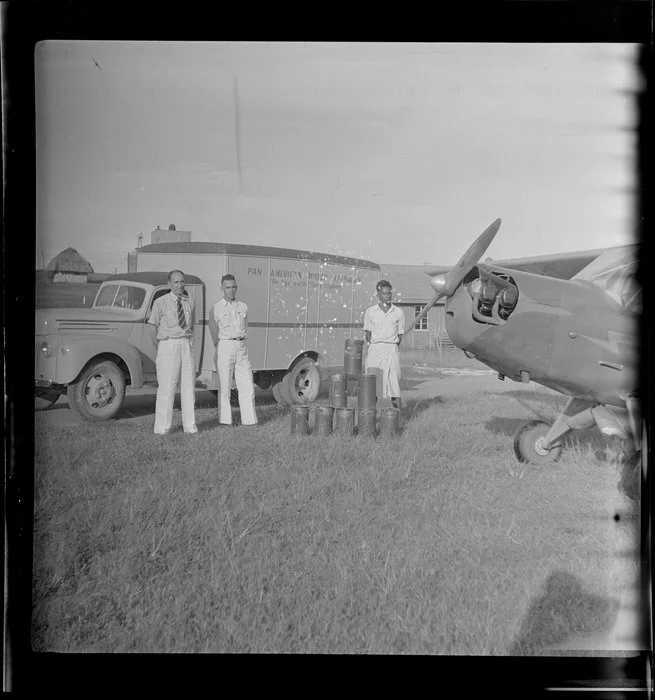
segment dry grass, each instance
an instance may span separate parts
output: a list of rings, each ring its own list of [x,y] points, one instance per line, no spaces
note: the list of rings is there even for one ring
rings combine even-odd
[[[135,417],[104,424],[52,429],[36,421],[33,645],[36,650],[114,652],[239,652],[488,654],[533,653],[571,633],[608,628],[616,612],[616,594],[622,578],[615,508],[627,506],[616,493],[617,465],[595,455],[605,444],[584,437],[559,464],[541,469],[516,463],[509,438],[518,423],[537,414],[553,414],[557,403],[552,395],[520,390],[516,401],[510,392],[408,403],[404,433],[396,439],[291,437],[289,414],[277,406],[261,406],[259,427],[218,428],[214,409],[198,410],[199,436],[175,432],[164,439],[152,435],[152,416]]]

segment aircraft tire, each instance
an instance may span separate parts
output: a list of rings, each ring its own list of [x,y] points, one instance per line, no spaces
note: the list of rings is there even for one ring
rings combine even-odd
[[[540,444],[549,431],[551,426],[546,422],[538,420],[532,420],[522,425],[517,432],[514,439],[514,449],[517,459],[521,462],[533,464],[537,465],[556,462],[561,455],[562,449],[561,445],[556,445],[548,450],[541,448]]]

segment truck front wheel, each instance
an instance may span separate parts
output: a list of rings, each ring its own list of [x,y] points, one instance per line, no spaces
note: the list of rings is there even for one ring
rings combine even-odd
[[[113,361],[102,361],[90,365],[82,372],[78,380],[68,385],[67,394],[70,407],[79,417],[86,421],[101,421],[110,419],[118,412],[123,402],[125,394],[125,379],[121,370]]]
[[[290,403],[294,404],[307,403],[315,401],[319,394],[321,382],[320,372],[317,364],[312,358],[304,357],[297,362],[284,376],[280,393],[285,399],[290,399]]]

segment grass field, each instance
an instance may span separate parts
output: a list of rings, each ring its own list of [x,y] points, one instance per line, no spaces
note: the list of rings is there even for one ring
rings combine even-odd
[[[33,613],[33,647],[40,651],[129,652],[244,652],[464,654],[536,654],[573,636],[607,631],[615,618],[621,589],[633,566],[636,543],[629,502],[616,491],[619,468],[601,437],[583,434],[558,464],[539,469],[516,462],[510,437],[521,422],[536,416],[553,417],[562,397],[528,388],[509,389],[497,382],[485,388],[405,402],[403,434],[394,439],[291,437],[289,412],[273,404],[258,406],[258,427],[219,428],[214,407],[197,409],[199,436],[186,436],[180,429],[163,439],[152,434],[152,415],[125,416],[110,423],[54,428],[36,415]]]

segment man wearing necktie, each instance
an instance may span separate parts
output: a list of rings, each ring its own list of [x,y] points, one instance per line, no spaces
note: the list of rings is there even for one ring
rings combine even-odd
[[[172,293],[156,298],[148,322],[157,328],[157,351],[156,366],[158,384],[154,433],[163,435],[171,431],[173,406],[176,388],[179,380],[180,387],[183,429],[185,433],[197,433],[194,408],[195,404],[195,366],[193,350],[193,331],[195,311],[194,305],[184,287],[184,273],[178,270],[169,272],[168,283]]]
[[[234,377],[238,392],[241,417],[241,424],[246,425],[253,425],[257,423],[255,408],[255,396],[252,370],[246,345],[247,333],[247,304],[236,300],[237,285],[234,275],[229,274],[222,276],[221,283],[223,298],[216,303],[213,309],[213,322],[218,334],[216,362],[220,382],[219,407],[219,423],[232,425],[232,414],[230,400],[232,377]]]

